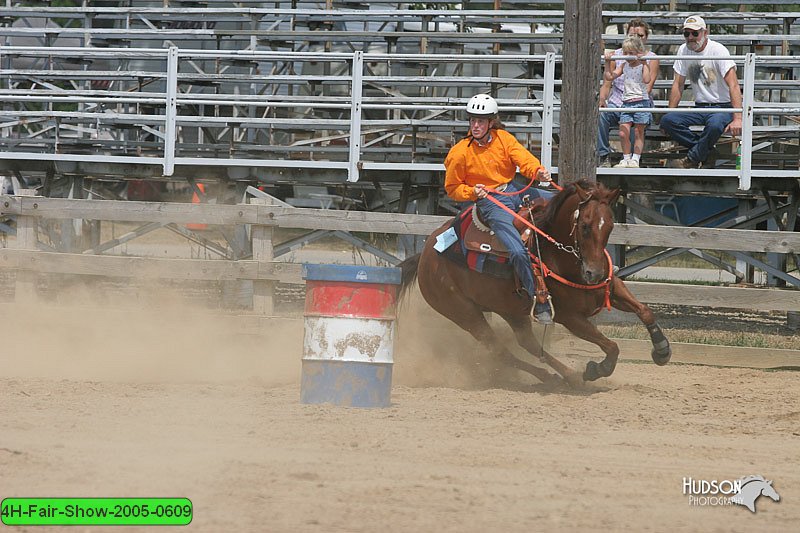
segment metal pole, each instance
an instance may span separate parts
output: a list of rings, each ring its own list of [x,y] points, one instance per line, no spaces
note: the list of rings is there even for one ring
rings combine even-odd
[[[541,161],[544,167],[550,169],[552,166],[552,153],[553,141],[552,137],[554,117],[555,67],[555,55],[552,51],[546,54],[544,69],[544,87],[542,121],[541,154]]]
[[[363,51],[356,51],[353,55],[351,83],[351,113],[350,138],[347,182],[357,182],[359,179],[359,167],[361,151],[361,122],[362,90],[363,60]]]
[[[164,176],[171,176],[174,172],[175,155],[177,104],[176,105],[177,90],[178,54],[178,47],[170,47],[168,52],[165,121],[165,128],[163,172]]]
[[[741,171],[739,179],[739,190],[749,190],[751,186],[752,137],[754,113],[753,112],[754,92],[755,70],[755,54],[749,53],[745,56],[744,71],[744,90],[742,100],[742,108],[741,159]]]

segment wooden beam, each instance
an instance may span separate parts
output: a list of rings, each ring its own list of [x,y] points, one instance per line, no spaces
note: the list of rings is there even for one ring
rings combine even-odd
[[[692,248],[708,250],[727,250],[755,252],[796,253],[800,248],[800,233],[788,232],[743,230],[631,224],[615,224],[609,243],[633,246],[649,246],[669,248]]]
[[[0,214],[8,214],[41,216],[53,219],[65,219],[78,218],[90,220],[114,220],[119,221],[173,223],[183,224],[190,223],[221,224],[227,225],[256,223],[257,214],[256,206],[152,202],[121,201],[32,197],[1,196],[0,201]]]
[[[193,222],[230,225],[256,224],[286,228],[338,230],[427,236],[451,218],[443,216],[357,211],[322,210],[266,205],[227,205],[90,200],[74,200],[53,198],[1,196],[0,201],[0,214],[73,219],[95,219],[138,222],[181,223]],[[609,244],[637,245],[759,252],[800,253],[800,234],[792,232],[737,230],[672,226],[615,224]]]
[[[289,209],[271,206],[260,206],[259,213],[259,223],[276,225],[289,228],[319,229],[404,234],[429,235],[440,226],[451,219],[450,217],[396,213],[357,211],[348,211],[303,209],[299,208]]]
[[[299,284],[304,283],[301,264],[272,262],[183,259],[165,259],[113,256],[97,256],[9,249],[0,249],[0,267],[25,271],[151,279],[156,278],[165,278],[195,280],[236,280],[240,279],[267,280]],[[750,309],[785,312],[800,309],[800,291],[792,290],[708,286],[641,282],[625,282],[635,296],[645,303]]]
[[[230,261],[224,260],[170,259],[118,256],[73,254],[7,249],[0,249],[0,268],[16,269],[25,271],[151,279],[160,278],[215,281],[248,279],[255,280],[271,280],[287,283],[302,283],[302,264],[286,263],[262,263],[250,260]]]
[[[602,0],[564,0],[565,20],[564,24],[559,155],[559,181],[563,184],[583,179],[596,180],[596,144],[598,121],[598,107],[600,43],[602,20]]]
[[[18,269],[24,271],[150,279],[165,278],[212,281],[245,279],[278,281],[284,283],[304,284],[301,264],[251,261],[220,261],[197,259],[160,259],[139,257],[102,256],[45,252],[25,250],[1,249],[0,254],[0,268]],[[735,309],[758,309],[764,311],[794,311],[800,308],[800,290],[758,289],[743,287],[723,287],[630,281],[625,283],[642,302],[678,305],[688,305],[708,307],[725,307]]]
[[[267,205],[253,205],[243,204],[231,205],[97,200],[78,200],[36,197],[0,196],[0,214],[33,216],[57,219],[113,220],[127,222],[150,222],[186,224],[195,223],[226,225],[253,224],[291,228],[321,229],[428,235],[451,217],[394,213],[308,209]]]
[[[729,366],[752,368],[777,368],[791,366],[797,366],[800,361],[800,350],[743,347],[675,342],[671,340],[672,354],[671,362],[695,364]],[[576,338],[564,330],[558,329],[551,338],[549,348],[554,355],[567,355],[572,357],[597,359],[603,354],[597,346]],[[652,346],[650,340],[643,340],[612,338],[620,346],[620,360],[634,360],[650,362]],[[668,339],[670,334],[666,332]]]
[[[727,287],[644,282],[631,282],[624,283],[640,301],[646,303],[742,309],[757,309],[763,311],[775,311],[786,312],[800,310],[800,291],[791,289],[783,290],[764,288],[734,287]]]

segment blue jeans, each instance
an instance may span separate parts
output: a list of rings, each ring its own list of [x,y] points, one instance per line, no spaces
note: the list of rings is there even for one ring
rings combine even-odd
[[[482,217],[509,252],[509,259],[523,287],[533,299],[535,292],[535,282],[533,277],[530,257],[528,251],[523,244],[519,233],[513,226],[513,216],[488,199],[478,199],[476,203]],[[521,195],[508,196],[494,195],[494,198],[513,211],[517,213],[521,202]],[[511,181],[504,193],[515,192],[520,189]],[[537,192],[529,189],[532,196]]]
[[[608,156],[612,151],[610,144],[609,134],[612,127],[618,128],[621,115],[621,112],[599,112],[597,149],[599,157],[603,157]],[[607,107],[615,107],[612,105],[607,103]]]
[[[733,119],[733,113],[666,113],[661,117],[660,128],[675,141],[685,147],[689,148],[688,157],[695,162],[704,162],[727,126]],[[699,108],[707,107],[726,108],[732,107],[730,103],[721,103],[719,104],[695,104]],[[693,125],[702,125],[705,129],[700,133],[693,132],[688,128]]]
[[[642,101],[632,102],[623,104],[623,110],[620,114],[619,122],[624,123],[649,125],[652,121],[652,113],[648,112],[637,111],[638,108],[646,108],[651,107],[650,101]]]

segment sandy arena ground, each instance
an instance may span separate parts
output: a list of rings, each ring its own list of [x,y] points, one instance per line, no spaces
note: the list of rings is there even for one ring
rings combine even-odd
[[[613,376],[577,391],[541,387],[531,378],[497,370],[463,333],[415,303],[403,310],[395,354],[393,404],[391,408],[367,410],[299,404],[303,320],[216,319],[173,302],[143,302],[134,310],[5,305],[0,315],[0,497],[189,497],[196,512],[189,529],[199,531],[705,531],[791,531],[800,521],[800,391],[797,372],[673,364],[660,368],[648,363],[622,362]],[[760,497],[755,515],[743,507],[691,507],[682,491],[682,479],[733,479],[752,474],[765,475],[782,497],[779,503]],[[565,359],[581,369],[586,360]],[[103,529],[72,527],[66,532]],[[14,531],[46,531],[32,526]]]

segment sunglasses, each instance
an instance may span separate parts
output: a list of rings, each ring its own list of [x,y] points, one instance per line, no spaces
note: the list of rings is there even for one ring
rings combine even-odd
[[[634,36],[633,35],[640,37],[639,38],[645,39],[646,37],[646,35],[645,34],[637,33],[632,33],[628,35],[630,36]]]
[[[697,37],[700,35],[700,31],[694,30],[695,31],[685,30],[683,31],[683,35],[686,39],[687,38],[691,35],[692,36]]]

